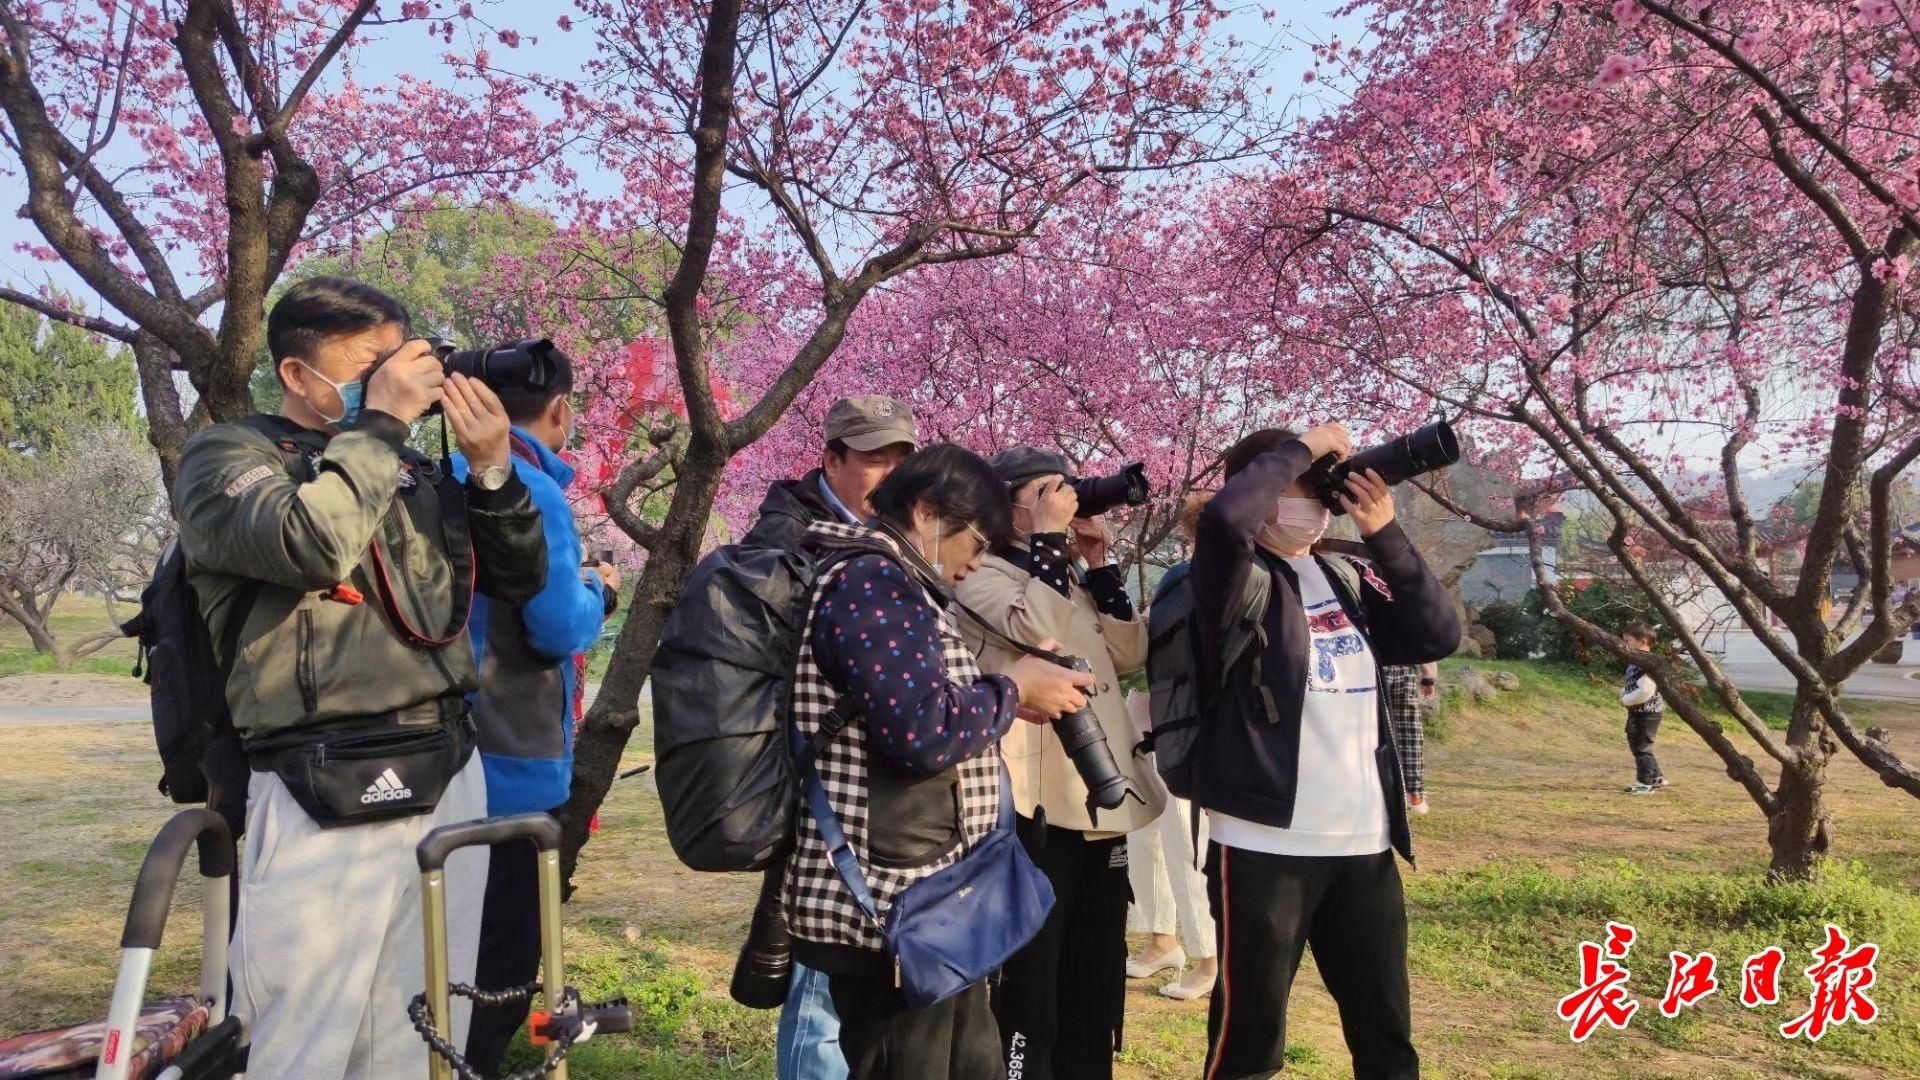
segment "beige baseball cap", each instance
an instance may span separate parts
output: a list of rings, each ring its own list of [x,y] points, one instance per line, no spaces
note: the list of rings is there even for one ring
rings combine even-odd
[[[825,434],[828,441],[839,440],[852,450],[873,451],[890,445],[904,443],[917,450],[919,443],[912,409],[905,403],[880,395],[863,395],[837,400],[830,409],[825,424]]]

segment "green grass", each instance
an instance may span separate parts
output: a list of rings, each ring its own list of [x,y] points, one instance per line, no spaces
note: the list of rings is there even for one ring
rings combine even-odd
[[[1664,1047],[1679,1049],[1724,1039],[1735,1032],[1790,1048],[1776,1028],[1805,1009],[1811,982],[1802,974],[1830,922],[1843,928],[1855,945],[1870,941],[1881,948],[1878,982],[1870,994],[1888,1018],[1920,1015],[1920,986],[1911,975],[1912,958],[1920,956],[1920,901],[1910,891],[1875,883],[1859,864],[1833,866],[1819,882],[1769,886],[1758,873],[1650,872],[1626,858],[1560,868],[1520,859],[1409,880],[1410,961],[1415,974],[1466,993],[1500,995],[1534,982],[1569,993],[1577,988],[1577,943],[1599,940],[1609,919],[1633,926],[1639,935],[1625,963],[1633,973],[1629,989],[1642,1005],[1632,1024]],[[1850,1024],[1830,1029],[1819,1045],[1823,1055],[1905,1075],[1920,1075],[1920,1033],[1909,1023],[1895,1028],[1882,1023],[1869,1028]],[[1657,1013],[1673,952],[1714,954],[1720,989],[1671,1020]],[[1780,1005],[1748,1010],[1737,1002],[1742,961],[1773,944],[1786,949]],[[1524,1018],[1524,1027],[1545,1036],[1563,1029],[1559,1020],[1543,1009]]]

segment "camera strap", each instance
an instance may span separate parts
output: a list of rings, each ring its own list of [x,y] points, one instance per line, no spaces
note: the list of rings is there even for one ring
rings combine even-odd
[[[434,651],[455,642],[466,627],[471,611],[476,580],[476,572],[464,486],[454,478],[445,421],[441,424],[442,455],[438,479],[433,486],[440,505],[440,525],[442,544],[450,564],[453,595],[447,630],[436,635],[417,628],[400,607],[394,577],[380,539],[377,535],[370,544],[377,588],[375,592],[395,634],[411,648]],[[393,527],[393,536],[397,540],[402,571],[405,567],[407,534],[403,496],[396,489],[392,507],[382,527]],[[405,584],[411,596],[413,586]]]
[[[965,615],[981,628],[987,636],[996,640],[1006,648],[1065,667],[1067,665],[1063,656],[1008,637],[982,616],[956,599],[953,604]]]

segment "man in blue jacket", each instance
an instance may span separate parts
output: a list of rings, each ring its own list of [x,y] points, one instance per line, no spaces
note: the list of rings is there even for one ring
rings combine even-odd
[[[540,514],[549,558],[545,588],[519,607],[476,596],[469,625],[481,683],[472,703],[487,786],[489,815],[552,811],[567,801],[570,790],[576,657],[591,647],[616,603],[619,572],[606,562],[584,567],[580,536],[564,491],[575,473],[556,453],[569,441],[573,421],[571,360],[556,351],[559,378],[546,392],[500,391],[500,396],[513,425],[510,440],[514,466]],[[475,981],[481,989],[500,990],[527,984],[536,978],[540,949],[536,851],[524,840],[494,846],[491,852]],[[496,1074],[514,1033],[527,1018],[528,1004],[474,1007],[465,1056],[482,1075]],[[465,461],[454,457],[456,475],[464,475]],[[533,717],[551,717],[548,723],[530,723]]]

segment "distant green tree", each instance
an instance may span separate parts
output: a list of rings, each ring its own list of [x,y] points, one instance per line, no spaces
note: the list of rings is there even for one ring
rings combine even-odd
[[[1776,512],[1783,513],[1793,522],[1802,524],[1812,521],[1817,514],[1824,486],[1824,477],[1816,475],[1800,482],[1790,493],[1775,504]],[[1895,482],[1890,489],[1890,517],[1896,528],[1920,522],[1920,494],[1911,480],[1902,479]],[[1864,514],[1868,503],[1867,484],[1863,478],[1854,495],[1855,513]]]
[[[630,276],[635,259],[632,251],[607,256],[606,264],[627,266],[627,275],[593,271],[558,288],[550,257],[564,247],[575,251],[579,242],[555,243],[560,227],[545,212],[512,202],[475,208],[445,203],[407,217],[395,228],[346,255],[310,260],[285,275],[269,298],[267,308],[297,282],[316,276],[344,276],[378,288],[405,303],[417,334],[443,337],[466,349],[516,337],[550,336],[579,359],[585,346],[607,343],[623,344],[662,333],[657,308],[635,288]],[[276,412],[285,394],[264,345],[251,384],[257,407]],[[575,268],[594,265],[588,258],[574,261]]]
[[[105,428],[138,433],[141,425],[136,407],[137,376],[130,353],[72,325],[51,321],[16,305],[0,305],[0,444],[8,456],[58,456],[71,452],[83,434]]]

